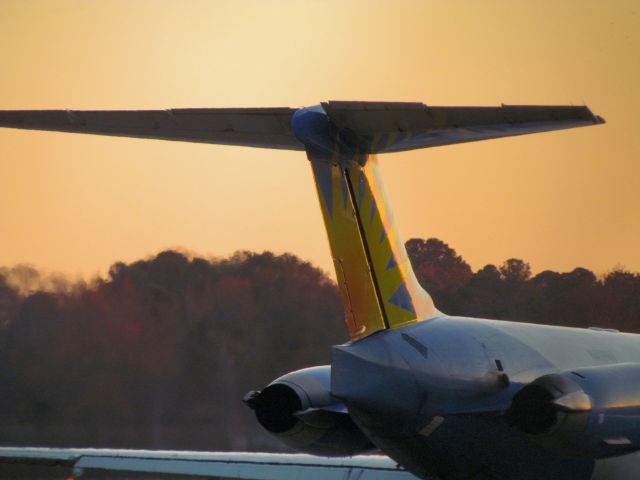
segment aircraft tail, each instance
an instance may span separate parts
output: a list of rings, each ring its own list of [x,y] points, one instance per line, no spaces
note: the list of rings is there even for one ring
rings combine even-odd
[[[384,193],[380,179],[376,155],[366,155],[363,166],[355,161],[347,165],[327,162],[308,151],[328,236],[350,336],[354,341],[379,330],[397,327],[420,320],[432,318],[438,314],[431,298],[420,286],[415,276],[404,245],[398,233],[392,211]]]
[[[346,322],[352,340],[358,340],[380,330],[395,328],[441,315],[429,294],[419,285],[399,233],[381,181],[376,154],[572,127],[604,122],[584,107],[431,107],[416,103],[330,102],[299,110],[292,116],[293,133],[305,147],[313,172],[346,316]]]
[[[176,109],[172,110],[116,111],[26,110],[0,111],[0,127],[56,131],[296,150],[306,150],[313,171],[346,315],[350,338],[357,340],[380,330],[398,327],[440,315],[431,298],[417,282],[380,181],[375,154],[407,150],[598,124],[605,121],[584,106],[430,107],[420,103],[370,102],[329,102],[307,108]]]

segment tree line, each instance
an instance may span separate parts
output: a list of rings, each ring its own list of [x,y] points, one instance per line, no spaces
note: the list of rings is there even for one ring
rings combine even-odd
[[[433,296],[437,306],[447,314],[577,327],[593,327],[610,328],[628,332],[640,332],[640,275],[618,267],[599,277],[587,269],[578,267],[570,272],[561,273],[547,270],[532,276],[531,267],[527,262],[514,258],[508,259],[498,266],[489,264],[474,272],[461,256],[445,243],[437,239],[413,239],[406,242],[407,249],[419,281]]]
[[[140,261],[114,264],[106,277],[87,283],[43,274],[28,266],[0,269],[0,444],[150,448],[229,449],[280,449],[280,445],[260,430],[251,413],[240,401],[248,390],[260,388],[284,373],[308,366],[330,363],[330,346],[347,340],[337,286],[324,272],[290,254],[239,252],[226,259],[205,258],[170,250]],[[431,293],[439,309],[449,314],[582,327],[593,326],[640,332],[640,275],[617,269],[600,277],[581,267],[567,273],[545,271],[532,276],[530,265],[520,259],[507,259],[501,266],[488,265],[475,272],[451,247],[437,239],[411,239],[406,246],[420,283]]]

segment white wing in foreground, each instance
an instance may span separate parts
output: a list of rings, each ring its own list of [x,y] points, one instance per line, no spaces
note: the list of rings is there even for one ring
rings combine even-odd
[[[298,454],[285,454],[218,452],[161,451],[141,450],[79,449],[23,448],[5,448],[0,448],[0,463],[15,463],[46,466],[58,466],[71,468],[76,472],[87,470],[96,470],[114,472],[130,472],[192,476],[219,477],[243,479],[268,480],[302,479],[307,480],[415,480],[415,477],[385,456],[359,456],[348,458],[329,458]]]

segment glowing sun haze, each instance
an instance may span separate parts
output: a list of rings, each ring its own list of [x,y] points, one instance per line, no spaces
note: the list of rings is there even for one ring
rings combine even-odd
[[[534,270],[568,270],[580,265],[601,273],[619,264],[640,271],[640,93],[640,4],[635,1],[382,1],[140,1],[2,0],[0,8],[0,109],[145,109],[183,107],[305,106],[328,100],[421,101],[431,105],[586,104],[609,122],[602,126],[381,156],[382,169],[403,238],[437,236],[452,245],[475,269],[513,256],[530,261]],[[302,153],[56,133],[0,129],[0,267],[22,262],[65,273],[88,275],[104,271],[116,260],[132,261],[172,246],[207,255],[224,256],[238,249],[290,251],[334,274],[308,163]]]

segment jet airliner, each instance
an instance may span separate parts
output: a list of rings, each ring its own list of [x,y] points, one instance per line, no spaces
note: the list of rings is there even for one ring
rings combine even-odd
[[[254,411],[259,424],[299,454],[208,453],[122,450],[16,448],[0,448],[0,461],[69,466],[77,472],[99,470],[264,479],[291,478],[491,480],[630,480],[640,478],[640,336],[610,330],[570,328],[451,316],[440,311],[416,279],[382,185],[377,156],[387,153],[605,123],[585,106],[439,107],[416,103],[331,101],[304,108],[179,109],[151,111],[0,111],[0,127],[69,132],[304,151],[311,167],[328,238],[344,310],[349,341],[333,347],[331,364],[293,371],[246,395],[243,402]]]

